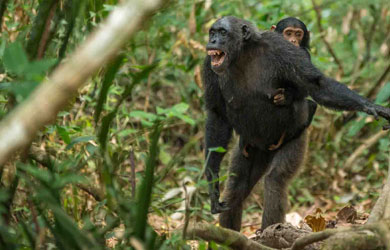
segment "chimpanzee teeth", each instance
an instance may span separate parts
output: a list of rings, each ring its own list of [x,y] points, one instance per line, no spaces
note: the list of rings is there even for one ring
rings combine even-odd
[[[208,55],[213,56],[218,55],[218,56],[222,54],[223,54],[223,52],[219,50],[209,50],[208,53]]]

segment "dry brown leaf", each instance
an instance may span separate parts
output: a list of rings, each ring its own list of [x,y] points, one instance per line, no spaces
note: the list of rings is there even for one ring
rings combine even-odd
[[[337,219],[343,222],[354,223],[357,217],[357,213],[356,209],[352,206],[351,205],[343,208],[339,211],[337,215]]]
[[[313,232],[317,232],[325,230],[326,226],[326,221],[324,217],[322,216],[322,212],[320,208],[317,208],[315,214],[313,215],[309,215],[305,217],[305,221],[310,227],[313,231]]]
[[[195,82],[200,89],[202,89],[201,71],[201,69],[199,65],[197,65],[194,70],[194,78]]]
[[[194,49],[202,51],[206,51],[205,46],[203,45],[199,42],[192,39],[189,40],[189,45]]]
[[[190,34],[193,35],[196,33],[196,20],[195,13],[196,9],[195,2],[192,7],[189,19],[189,24],[188,22]]]

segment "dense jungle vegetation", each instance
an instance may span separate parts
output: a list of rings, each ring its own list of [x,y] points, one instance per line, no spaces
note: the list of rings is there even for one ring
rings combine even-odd
[[[117,57],[102,66],[92,75],[49,124],[31,135],[32,142],[2,159],[0,190],[0,249],[206,249],[206,241],[187,241],[182,235],[189,223],[202,222],[217,223],[217,218],[211,215],[206,181],[204,177],[204,133],[205,117],[201,71],[210,25],[221,16],[232,15],[249,20],[263,30],[268,30],[282,18],[292,16],[303,20],[311,33],[311,60],[323,72],[378,104],[389,106],[390,88],[390,3],[386,1],[350,0],[346,1],[324,0],[243,0],[171,0],[166,2],[142,20],[136,33],[125,43]],[[381,129],[386,122],[361,113],[341,112],[319,107],[310,129],[310,142],[305,165],[289,187],[290,212],[296,212],[304,217],[320,207],[327,222],[334,220],[338,211],[348,205],[353,205],[360,215],[370,213],[385,182],[390,161],[389,149],[390,141],[389,132]],[[0,116],[3,121],[30,97],[37,88],[47,83],[51,76],[89,37],[94,30],[104,28],[103,23],[123,0],[0,0]],[[249,237],[260,227],[262,210],[262,186],[258,185],[248,200],[244,214],[242,232]],[[11,145],[3,140],[7,135],[11,137],[18,133],[17,126],[8,132],[1,125],[0,151]],[[31,107],[36,117],[43,116],[54,98],[41,100],[42,106]],[[229,158],[228,154],[222,165],[221,181],[225,181]],[[89,63],[98,63],[102,55],[96,52]]]

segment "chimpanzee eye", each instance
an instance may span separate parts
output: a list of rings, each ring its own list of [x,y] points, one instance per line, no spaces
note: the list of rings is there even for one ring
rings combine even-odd
[[[215,32],[214,30],[210,30],[209,33],[210,36],[212,36],[216,33]]]
[[[227,33],[228,32],[224,29],[221,29],[220,32],[221,35],[225,36]]]

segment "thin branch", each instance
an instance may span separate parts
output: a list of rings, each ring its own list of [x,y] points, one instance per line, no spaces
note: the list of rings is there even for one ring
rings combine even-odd
[[[328,51],[334,59],[335,61],[338,66],[340,74],[343,75],[344,73],[344,71],[342,63],[327,40],[326,39],[324,30],[321,23],[322,18],[320,10],[320,7],[316,4],[315,0],[312,0],[313,8],[315,10],[317,19],[317,24],[320,34],[321,38],[323,41]]]
[[[130,159],[131,175],[130,179],[132,190],[131,189],[132,194],[132,198],[135,199],[136,197],[136,174],[135,167],[136,169],[134,151],[135,150],[131,149],[130,154]]]
[[[371,58],[371,47],[372,41],[375,35],[377,26],[380,16],[378,13],[381,13],[376,10],[374,5],[370,5],[370,6],[374,20],[366,36],[366,52],[361,68],[363,68],[366,62],[367,63]]]
[[[40,2],[38,9],[38,13],[34,20],[33,27],[30,33],[30,36],[27,42],[26,49],[30,59],[36,59],[38,54],[39,47],[41,46],[41,43],[48,23],[50,28],[50,22],[52,18],[51,14],[53,9],[53,6],[57,4],[59,0],[45,0]],[[49,33],[49,28],[46,32]]]
[[[276,250],[273,248],[268,247],[249,239],[244,235],[238,232],[228,229],[214,226],[214,225],[202,223],[195,226],[191,225],[188,227],[187,234],[187,238],[196,240],[196,239],[200,238],[207,241],[213,241],[220,244],[223,244],[232,248],[232,249],[247,250]]]
[[[368,62],[370,61],[371,57],[371,50],[372,46],[371,46],[373,38],[374,38],[377,26],[379,20],[379,16],[375,10],[375,6],[371,6],[372,10],[373,8],[372,15],[374,19],[374,20],[371,25],[371,26],[368,30],[368,32],[364,32],[365,28],[361,21],[360,17],[358,17],[358,21],[356,22],[361,26],[357,28],[356,27],[357,33],[361,32],[362,33],[365,40],[365,49],[364,56],[360,56],[360,52],[357,61],[356,59],[356,63],[354,67],[350,83],[350,86],[353,86],[361,74],[361,71],[367,63]]]
[[[128,0],[113,10],[103,25],[86,40],[66,62],[58,67],[52,74],[50,78],[41,84],[29,97],[26,101],[15,108],[0,124],[0,166],[4,164],[14,153],[30,143],[33,139],[38,131],[44,126],[55,121],[57,113],[68,105],[69,100],[75,95],[84,82],[102,66],[114,58],[129,39],[139,27],[141,27],[148,15],[152,13],[164,0]]]
[[[57,10],[58,2],[55,2],[52,6],[49,12],[48,18],[46,20],[45,24],[39,44],[36,58],[39,59],[43,58],[45,52],[51,37],[51,31],[50,26],[51,28],[51,23]]]
[[[78,11],[81,1],[66,0],[64,3],[64,7],[63,9],[66,22],[67,22],[65,30],[64,36],[61,40],[61,46],[59,50],[58,57],[58,63],[61,62],[65,55],[66,51],[69,41],[70,38],[75,25],[75,21],[78,13]]]
[[[389,64],[382,74],[379,78],[378,80],[374,86],[374,88],[370,90],[370,92],[368,94],[368,98],[370,99],[374,99],[377,94],[381,88],[382,88],[386,81],[385,81],[387,76],[390,72],[390,62]]]
[[[183,228],[183,234],[182,238],[185,239],[186,239],[187,232],[190,219],[190,210],[189,206],[190,200],[187,189],[185,182],[186,181],[184,181],[182,186],[184,191],[185,201],[185,220]]]
[[[344,169],[350,169],[353,164],[359,156],[363,154],[365,150],[373,146],[377,141],[383,137],[388,134],[386,130],[380,130],[380,131],[367,139],[361,143],[361,144],[349,157],[346,161],[344,165]]]

